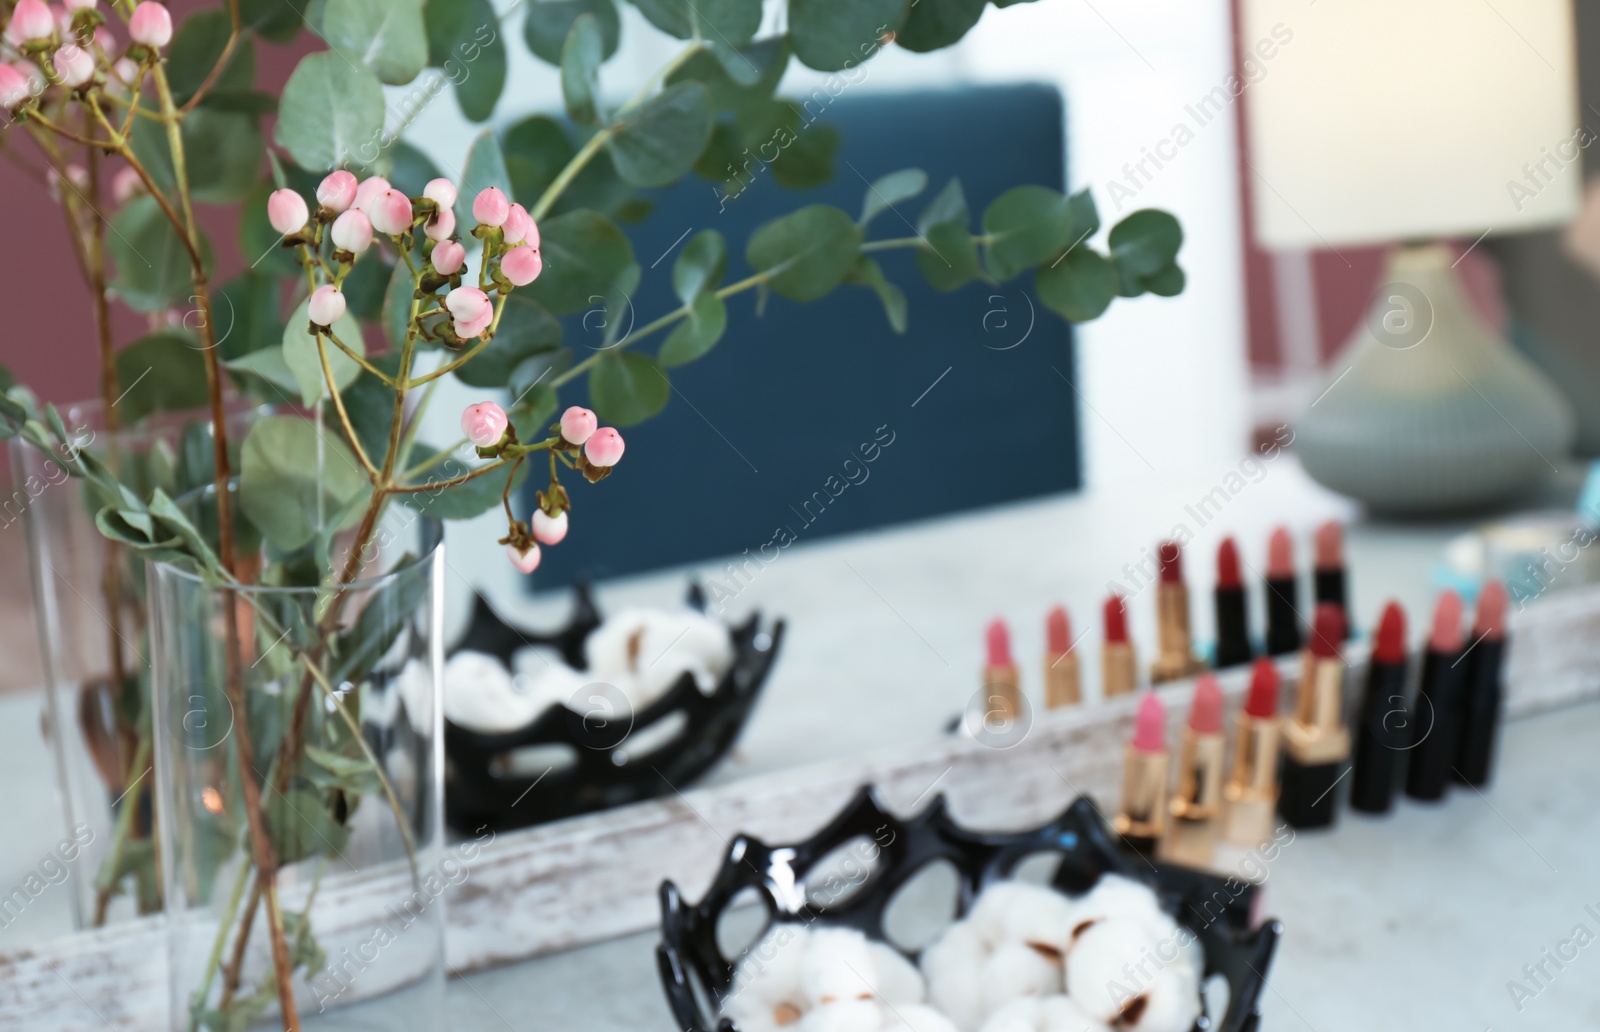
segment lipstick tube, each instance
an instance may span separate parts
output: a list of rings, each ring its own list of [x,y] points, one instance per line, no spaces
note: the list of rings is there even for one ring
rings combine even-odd
[[[1121,802],[1112,826],[1129,847],[1149,859],[1155,856],[1164,830],[1168,803],[1168,754],[1165,744],[1165,710],[1154,692],[1146,692],[1135,719],[1135,733],[1126,750]]]
[[[1396,786],[1397,763],[1407,745],[1406,685],[1408,670],[1405,642],[1405,616],[1399,604],[1391,601],[1386,607],[1380,620],[1368,673],[1355,742],[1350,800],[1351,808],[1368,813],[1383,813],[1390,810]]]
[[[1293,545],[1287,529],[1280,527],[1273,532],[1269,540],[1269,555],[1265,597],[1267,621],[1266,654],[1270,656],[1286,655],[1301,649],[1302,640],[1296,607],[1298,587],[1293,558]]]
[[[1278,786],[1280,755],[1281,724],[1277,711],[1280,682],[1276,667],[1269,658],[1256,659],[1248,701],[1238,716],[1234,767],[1223,792],[1225,804],[1222,834],[1229,843],[1252,848],[1272,838],[1279,791]]]
[[[1076,705],[1081,702],[1081,687],[1079,659],[1073,648],[1070,623],[1065,608],[1058,606],[1049,613],[1047,620],[1047,649],[1045,657],[1044,679],[1046,688],[1046,707],[1053,708]]]
[[[1236,544],[1231,537],[1223,540],[1218,552],[1218,575],[1213,594],[1216,630],[1216,642],[1214,664],[1218,670],[1248,663],[1254,655],[1249,638],[1246,597],[1240,572],[1240,563]]]
[[[1202,668],[1193,653],[1188,590],[1182,575],[1181,549],[1177,543],[1169,541],[1159,545],[1160,581],[1157,587],[1158,651],[1151,669],[1151,682],[1157,684],[1192,676]]]
[[[1490,581],[1485,586],[1479,601],[1474,637],[1478,643],[1469,655],[1466,694],[1460,750],[1455,768],[1456,781],[1481,788],[1490,782],[1503,693],[1502,682],[1505,647],[1505,619],[1508,602],[1506,589],[1500,581]]]
[[[1405,784],[1406,795],[1419,800],[1434,801],[1443,797],[1460,749],[1462,718],[1468,666],[1463,660],[1462,601],[1454,591],[1446,591],[1440,598],[1435,611],[1433,631],[1424,657],[1420,687],[1413,711],[1412,737]]]
[[[1108,699],[1133,692],[1137,685],[1137,664],[1135,651],[1128,635],[1125,606],[1121,597],[1113,593],[1104,604],[1105,638],[1102,655],[1103,698]]]
[[[989,624],[986,637],[988,658],[983,673],[984,707],[986,718],[1005,723],[1015,720],[1021,713],[1021,692],[1019,672],[1012,657],[1008,628],[1002,620],[996,619]]]
[[[1345,666],[1337,651],[1343,638],[1342,613],[1332,603],[1318,606],[1311,645],[1305,652],[1295,714],[1284,728],[1284,756],[1278,812],[1295,829],[1331,826],[1337,816],[1335,787],[1343,774],[1351,749],[1350,734],[1342,719]]]
[[[1336,605],[1344,617],[1347,638],[1350,628],[1347,599],[1346,571],[1343,543],[1343,527],[1336,521],[1328,521],[1318,528],[1315,538],[1315,562],[1313,576],[1314,600],[1319,605],[1324,603]]]
[[[1169,801],[1170,822],[1161,849],[1162,858],[1171,862],[1199,868],[1209,867],[1214,862],[1223,804],[1225,740],[1222,731],[1222,696],[1214,676],[1205,673],[1197,682],[1189,719],[1182,734],[1178,765],[1178,788]]]

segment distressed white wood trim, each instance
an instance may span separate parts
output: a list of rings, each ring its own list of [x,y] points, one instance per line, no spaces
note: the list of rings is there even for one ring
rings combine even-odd
[[[639,931],[657,923],[656,891],[662,879],[674,879],[692,900],[707,888],[733,836],[741,831],[776,842],[806,837],[825,824],[863,783],[877,784],[886,805],[903,813],[922,808],[937,792],[948,795],[954,815],[974,827],[1001,830],[1044,822],[1082,792],[1112,804],[1119,788],[1121,744],[1130,733],[1136,697],[1128,696],[1096,707],[1040,713],[1023,742],[1003,751],[963,739],[790,770],[494,838],[487,842],[447,898],[446,954],[450,967],[464,972]],[[0,1027],[25,1027],[45,1032],[87,1029],[142,1030],[167,1027],[166,943],[161,918],[61,938],[36,948],[0,955]],[[1513,616],[1505,708],[1511,718],[1600,697],[1600,586],[1545,600]],[[368,935],[395,899],[393,879],[353,879],[325,886],[336,916],[317,931],[330,955]],[[1189,685],[1163,686],[1174,734],[1183,718]],[[1248,669],[1220,675],[1229,706],[1237,705],[1246,688]],[[361,979],[349,997],[382,991],[375,979]],[[1365,662],[1365,648],[1350,649],[1353,664]]]

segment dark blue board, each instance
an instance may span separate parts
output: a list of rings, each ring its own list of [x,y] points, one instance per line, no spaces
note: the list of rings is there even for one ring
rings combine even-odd
[[[661,415],[627,432],[627,455],[612,477],[598,485],[572,483],[572,533],[559,547],[547,548],[535,584],[539,590],[564,586],[576,576],[604,578],[722,557],[775,556],[783,545],[1076,489],[1081,485],[1071,328],[1034,298],[1031,275],[996,288],[978,282],[946,295],[927,287],[908,250],[876,256],[909,299],[909,331],[894,335],[875,293],[849,284],[822,300],[804,305],[772,296],[758,317],[755,291],[729,299],[728,332],[707,357],[672,371],[673,396]],[[715,227],[729,243],[728,284],[749,275],[744,245],[759,224],[809,203],[831,203],[857,215],[869,181],[904,167],[921,167],[931,178],[926,194],[876,217],[868,238],[910,237],[919,211],[952,176],[960,177],[975,218],[1003,190],[1025,183],[1064,188],[1064,121],[1060,93],[1044,86],[1006,86],[897,94],[841,95],[820,118],[843,133],[834,181],[812,192],[785,191],[759,170],[747,190],[723,204],[720,189],[694,176],[657,196],[646,224],[626,227],[645,275],[634,300],[634,316],[642,323],[676,307],[669,276],[681,233]],[[595,334],[568,320],[569,337],[582,358]],[[525,503],[544,481],[534,472]],[[653,354],[664,334],[640,345]]]

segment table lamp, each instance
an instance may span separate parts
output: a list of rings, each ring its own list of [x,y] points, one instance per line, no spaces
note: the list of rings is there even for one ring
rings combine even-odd
[[[1311,477],[1384,513],[1417,515],[1459,512],[1503,502],[1554,469],[1572,442],[1573,415],[1557,388],[1472,310],[1452,268],[1459,260],[1443,238],[1475,243],[1490,235],[1552,228],[1569,221],[1579,208],[1582,149],[1599,138],[1583,126],[1578,108],[1575,34],[1570,0],[1465,3],[1460,0],[1241,0],[1241,41],[1254,69],[1245,97],[1256,238],[1268,250],[1288,252],[1393,242],[1384,279],[1368,312],[1296,424],[1296,450]]]

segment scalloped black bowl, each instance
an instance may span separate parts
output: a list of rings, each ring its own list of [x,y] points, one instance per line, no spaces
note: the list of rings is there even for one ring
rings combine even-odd
[[[737,836],[704,900],[689,906],[672,881],[660,889],[663,941],[656,953],[666,996],[679,1027],[688,1032],[735,1032],[734,1023],[706,1011],[694,983],[718,1003],[730,989],[736,964],[720,952],[717,941],[718,920],[742,891],[756,889],[770,919],[851,927],[886,943],[883,914],[898,890],[931,863],[947,859],[959,874],[958,916],[964,915],[985,886],[1008,877],[1022,860],[1042,852],[1062,856],[1051,884],[1070,895],[1085,892],[1104,874],[1113,873],[1145,881],[1158,895],[1165,909],[1198,936],[1205,952],[1207,978],[1220,973],[1230,987],[1227,1011],[1214,1027],[1219,1032],[1255,1032],[1259,1026],[1258,1002],[1282,926],[1274,920],[1252,929],[1251,914],[1258,890],[1235,880],[1172,865],[1150,866],[1115,847],[1116,838],[1087,796],[1081,796],[1054,821],[1031,831],[1006,834],[975,833],[961,828],[949,817],[942,794],[919,815],[901,821],[879,806],[870,787],[865,787],[829,825],[804,843],[772,847],[746,835]],[[865,836],[879,846],[878,864],[857,891],[834,907],[809,904],[807,878],[814,866],[844,845]],[[1194,1028],[1213,1029],[1203,1015]]]
[[[608,720],[609,713],[584,715],[564,706],[548,708],[529,725],[510,732],[483,734],[445,721],[446,815],[451,825],[464,832],[515,829],[653,798],[688,785],[724,756],[742,731],[776,656],[784,631],[783,620],[764,631],[757,613],[731,631],[735,659],[711,695],[704,694],[687,672],[664,694],[627,721]],[[587,585],[575,585],[573,612],[565,628],[553,633],[526,632],[506,625],[479,596],[467,630],[450,652],[473,650],[493,655],[509,668],[515,651],[529,645],[552,646],[576,669],[585,669],[584,642],[602,622]],[[538,748],[558,750],[564,760],[537,776],[509,774],[507,759],[515,751]],[[690,587],[689,604],[703,610],[703,596],[697,587]],[[628,748],[630,740],[655,742],[641,752]]]

